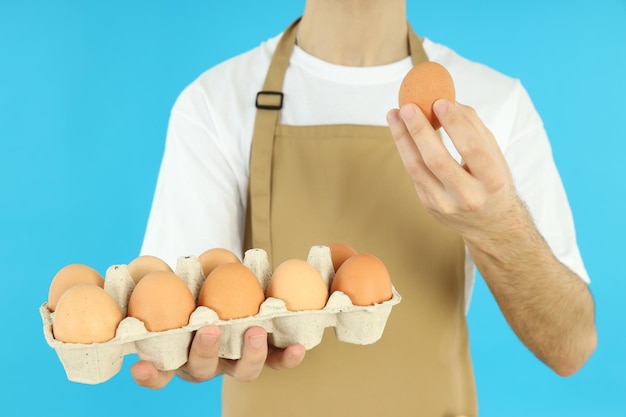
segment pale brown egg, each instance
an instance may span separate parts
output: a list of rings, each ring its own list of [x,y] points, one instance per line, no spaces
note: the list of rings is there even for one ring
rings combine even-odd
[[[456,100],[455,88],[452,77],[446,68],[442,65],[435,62],[427,61],[416,65],[406,74],[401,84],[399,91],[399,105],[402,106],[410,102],[416,104],[426,116],[435,130],[442,126],[433,111],[433,105],[436,100],[441,98],[453,102]]]
[[[228,320],[252,316],[258,313],[265,298],[263,290],[255,274],[246,266],[240,263],[231,262],[222,264],[213,269],[206,278],[201,288],[198,299],[198,304],[209,308],[216,312],[219,318],[223,320]]]
[[[79,284],[73,286],[65,291],[59,300],[53,319],[52,329],[54,338],[60,341],[68,343],[81,343],[86,344],[107,342],[115,337],[117,328],[123,317],[120,307],[115,301],[102,287],[92,284]]]
[[[173,272],[172,268],[163,260],[153,255],[141,255],[128,263],[127,268],[136,285],[144,276],[151,272],[164,271]]]
[[[191,315],[196,307],[194,298],[186,283],[182,279],[172,272],[164,271],[156,271],[145,275],[137,284],[130,296],[128,307],[128,316],[137,318],[142,321],[148,331],[157,332],[183,327],[188,324]]]
[[[92,267],[82,264],[69,264],[60,269],[53,278],[49,287],[47,306],[50,311],[54,312],[57,304],[60,298],[66,290],[75,285],[82,284],[93,284],[103,288],[104,286],[104,279],[101,274]]]
[[[209,275],[216,267],[221,265],[225,263],[241,263],[241,262],[238,256],[232,252],[226,249],[222,248],[213,248],[204,252],[197,257],[202,267],[205,277]]]
[[[270,278],[267,290],[267,296],[283,300],[288,310],[292,311],[315,310],[324,308],[328,299],[328,289],[321,275],[318,270],[304,260],[296,259],[290,259],[281,263],[274,271]]]
[[[356,250],[348,245],[341,243],[335,243],[328,245],[330,250],[334,271],[336,272],[343,262],[352,256],[357,254]]]
[[[331,286],[331,292],[340,291],[348,295],[354,305],[365,306],[381,303],[392,298],[392,287],[390,275],[385,265],[380,259],[373,255],[365,253],[361,253],[351,257],[343,263],[336,273]]]

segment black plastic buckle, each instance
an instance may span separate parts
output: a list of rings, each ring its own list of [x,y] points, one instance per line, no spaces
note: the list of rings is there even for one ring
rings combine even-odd
[[[257,109],[274,110],[278,110],[282,109],[283,105],[283,100],[284,94],[279,91],[261,91],[257,93],[255,105]],[[279,104],[263,104],[259,103],[259,99],[261,95],[278,96],[279,98]]]

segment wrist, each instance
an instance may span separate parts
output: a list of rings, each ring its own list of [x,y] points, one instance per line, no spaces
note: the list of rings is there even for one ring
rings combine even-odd
[[[520,257],[527,258],[534,249],[542,245],[543,239],[538,231],[530,214],[526,207],[516,194],[489,220],[484,222],[485,226],[466,231],[462,236],[474,258],[489,257],[491,262],[496,262],[500,264],[507,264]]]

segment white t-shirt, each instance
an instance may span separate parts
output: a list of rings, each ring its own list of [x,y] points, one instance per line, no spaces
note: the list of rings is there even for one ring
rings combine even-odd
[[[204,72],[181,93],[172,109],[162,163],[141,253],[160,257],[174,267],[179,256],[197,255],[213,247],[227,248],[240,256],[245,226],[250,149],[256,111],[255,104],[256,93],[261,90],[270,61],[280,36],[276,36],[250,51],[230,59]],[[497,139],[510,165],[519,195],[527,205],[539,229],[558,258],[585,281],[590,282],[577,245],[571,212],[542,122],[521,83],[480,64],[469,61],[443,45],[424,39],[423,46],[430,60],[444,64],[454,79],[458,102],[472,106]],[[401,81],[412,65],[410,58],[387,65],[372,67],[348,67],[331,64],[308,54],[296,45],[284,81],[284,106],[281,112],[281,123],[291,125],[313,125],[342,123],[386,126],[386,113],[397,105],[397,94]],[[469,255],[466,262],[466,297],[468,306],[475,277],[475,268]],[[453,156],[460,159],[444,131],[444,140]]]

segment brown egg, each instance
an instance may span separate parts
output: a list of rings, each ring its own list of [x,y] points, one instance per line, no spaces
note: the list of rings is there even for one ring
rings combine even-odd
[[[92,284],[79,284],[71,287],[59,299],[53,319],[52,329],[54,338],[60,341],[70,343],[82,343],[86,344],[107,342],[115,337],[117,328],[123,317],[121,309],[115,301],[102,287]]]
[[[362,306],[366,306],[384,302],[392,298],[392,286],[390,276],[386,267],[380,259],[370,254],[362,253],[353,256],[346,260],[336,273],[331,286],[331,292],[340,291],[348,295],[354,305]]]
[[[434,102],[438,99],[442,98],[454,102],[455,100],[455,88],[452,77],[445,67],[439,63],[427,61],[416,65],[407,73],[402,82],[399,91],[399,105],[402,106],[407,103],[415,103],[422,111],[426,116],[435,130],[442,126],[433,111],[432,107]]]
[[[231,262],[217,266],[206,278],[201,288],[198,299],[198,304],[209,308],[215,311],[220,319],[227,320],[241,318],[255,315],[259,312],[260,306],[265,299],[263,290],[255,274],[243,264]]]
[[[238,256],[232,252],[226,249],[222,248],[213,248],[204,252],[197,257],[202,267],[205,277],[209,275],[216,267],[225,263],[241,263],[241,262]]]
[[[171,267],[163,260],[153,255],[141,255],[127,264],[128,270],[135,284],[146,275],[151,272],[162,271],[173,272]]]
[[[334,271],[336,272],[343,262],[352,256],[357,254],[356,250],[349,246],[345,244],[341,243],[333,243],[328,246],[330,250]]]
[[[130,296],[128,307],[128,316],[134,317],[142,321],[148,331],[156,332],[179,328],[188,324],[191,315],[196,307],[194,297],[184,281],[172,272],[164,271],[156,271],[145,275],[137,284]]]
[[[296,259],[290,259],[281,263],[275,270],[270,278],[267,290],[267,296],[283,300],[286,304],[286,308],[291,311],[314,310],[324,308],[328,299],[328,289],[323,279],[318,270],[304,260]]]
[[[66,290],[75,285],[82,284],[93,284],[103,288],[104,286],[104,279],[101,274],[91,267],[81,264],[69,264],[60,269],[53,278],[50,285],[48,297],[47,306],[50,311],[54,312],[57,304],[60,298]]]

